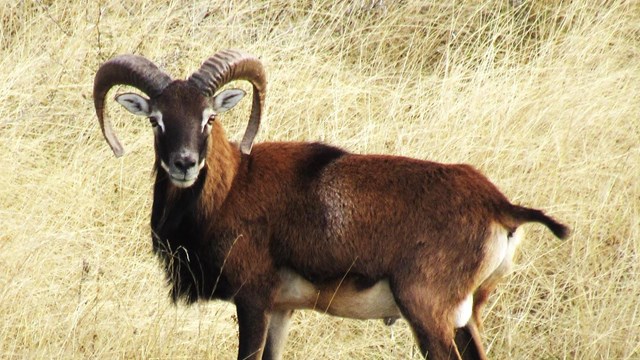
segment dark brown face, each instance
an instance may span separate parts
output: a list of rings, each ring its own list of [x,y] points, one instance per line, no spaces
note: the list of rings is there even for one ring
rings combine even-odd
[[[207,155],[208,143],[211,127],[216,115],[212,108],[211,99],[206,98],[196,89],[181,82],[174,82],[156,99],[151,102],[151,110],[148,117],[155,133],[155,148],[160,165],[169,176],[175,186],[183,188],[191,186],[196,180],[200,171],[204,167]]]
[[[239,100],[244,96],[244,92],[240,90],[227,90],[212,98],[206,97],[194,87],[183,81],[175,81],[166,87],[160,96],[150,100],[133,93],[122,94],[116,97],[117,101],[132,113],[148,117],[154,132],[156,156],[161,168],[166,172],[175,187],[185,188],[189,187],[195,183],[201,170],[205,166],[211,129],[217,114],[225,111],[236,105]]]
[[[157,158],[161,166],[170,176],[176,186],[187,187],[193,184],[204,164],[211,121],[218,114],[230,109],[245,95],[244,91],[235,89],[223,91],[216,95],[217,90],[233,80],[248,80],[253,86],[253,102],[248,125],[239,147],[243,154],[249,154],[259,128],[266,90],[266,76],[261,62],[255,57],[238,50],[229,49],[220,51],[209,58],[186,81],[174,80],[151,61],[139,55],[127,54],[119,55],[109,60],[100,66],[94,79],[93,96],[97,118],[106,141],[113,151],[115,156],[120,157],[125,153],[124,148],[118,139],[109,120],[105,115],[105,99],[108,92],[114,85],[127,85],[137,88],[152,99],[149,99],[134,93],[121,94],[115,98],[122,105],[134,114],[148,117],[156,132],[156,140]]]

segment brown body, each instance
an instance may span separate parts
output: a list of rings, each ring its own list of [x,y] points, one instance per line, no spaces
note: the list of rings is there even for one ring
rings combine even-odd
[[[239,359],[280,359],[291,314],[295,309],[313,309],[335,315],[363,319],[404,317],[412,327],[422,354],[434,359],[481,359],[486,357],[480,339],[481,309],[497,282],[509,272],[512,256],[522,236],[518,226],[527,222],[543,222],[557,237],[566,237],[567,228],[538,210],[512,205],[491,182],[469,165],[448,165],[402,157],[352,154],[334,147],[316,143],[263,143],[251,148],[255,131],[238,147],[228,141],[215,113],[232,107],[237,101],[237,91],[227,91],[208,101],[213,91],[197,92],[203,79],[196,84],[173,80],[162,94],[149,100],[129,94],[118,100],[132,112],[150,117],[156,133],[156,177],[151,224],[154,250],[163,261],[174,300],[226,299],[237,306],[239,329]],[[231,62],[229,74],[256,73],[256,68],[247,69],[244,55],[225,51],[202,66],[208,71]],[[111,76],[106,69],[96,76],[96,99],[103,98],[110,86],[123,80],[105,81]],[[109,126],[102,122],[102,102],[95,103],[105,136],[116,153],[122,149]],[[258,121],[263,93],[255,96],[250,125]],[[135,57],[127,71],[148,70],[151,65]],[[121,57],[104,66],[110,71],[120,65]],[[264,83],[254,81],[254,89],[264,89]],[[258,60],[249,58],[252,67]]]
[[[476,294],[474,316],[465,330],[476,336],[472,348],[481,347],[474,324],[480,325],[480,308],[495,285],[509,270],[505,241],[525,219],[518,218],[508,200],[482,175],[468,165],[448,165],[400,157],[349,154],[339,149],[316,143],[257,143],[250,155],[243,155],[223,136],[221,127],[215,126],[206,171],[213,175],[204,177],[202,192],[193,202],[194,225],[205,232],[197,242],[183,241],[177,256],[188,253],[209,254],[207,260],[195,266],[192,254],[188,276],[195,277],[195,283],[186,285],[185,275],[171,278],[172,284],[183,283],[174,298],[229,298],[240,306],[258,310],[253,321],[267,325],[269,313],[286,314],[295,309],[313,309],[335,315],[356,318],[386,318],[400,316],[407,318],[433,358],[456,358],[453,340],[457,307],[471,294]],[[179,201],[182,192],[192,193],[193,189],[179,190],[166,181],[167,191],[174,191],[174,201]],[[194,266],[216,276],[202,277],[203,284],[197,283]],[[177,272],[175,268],[168,267],[170,274]],[[259,337],[253,346],[261,346]],[[506,253],[496,254],[498,247]],[[211,258],[219,261],[211,266]]]

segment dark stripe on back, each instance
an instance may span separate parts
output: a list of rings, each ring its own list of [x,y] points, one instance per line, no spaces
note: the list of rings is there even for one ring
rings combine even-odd
[[[347,154],[347,152],[339,148],[321,143],[312,143],[307,146],[305,156],[301,158],[299,166],[299,173],[302,178],[308,181],[316,179],[327,166],[336,160]]]

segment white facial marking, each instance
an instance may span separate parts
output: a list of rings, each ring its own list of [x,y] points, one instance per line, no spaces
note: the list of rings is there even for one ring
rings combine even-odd
[[[470,294],[462,301],[456,310],[454,317],[454,324],[456,328],[460,328],[466,326],[471,317],[473,308],[473,296]]]
[[[214,110],[210,108],[205,108],[203,111],[201,125],[201,129],[202,133],[210,131],[210,127],[209,122],[210,117],[215,115],[216,114]]]
[[[196,179],[195,178],[191,180],[185,181],[178,181],[172,178],[171,179],[171,180],[174,185],[175,186],[179,188],[187,188],[191,186],[195,183]]]
[[[160,166],[164,169],[166,173],[169,177],[171,182],[177,187],[182,188],[186,188],[191,186],[196,182],[197,178],[197,176],[193,177],[192,179],[184,180],[177,179],[172,176],[171,173],[169,166],[162,160],[160,160]],[[203,160],[199,166],[199,170],[200,170],[204,167],[205,163]]]
[[[161,133],[164,133],[165,131],[165,127],[162,118],[162,114],[160,111],[156,110],[155,110],[150,113],[149,118],[153,118],[155,119],[157,123],[157,127],[154,127],[154,133],[158,127],[161,131]]]
[[[165,170],[168,175],[170,173],[170,169],[168,165],[162,160],[160,160],[161,167]]]

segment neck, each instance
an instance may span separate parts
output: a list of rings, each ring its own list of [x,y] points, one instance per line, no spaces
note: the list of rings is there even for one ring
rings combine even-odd
[[[205,167],[200,176],[205,176],[200,205],[206,215],[219,210],[225,200],[237,173],[240,161],[240,153],[236,146],[230,143],[227,139],[224,130],[218,121],[215,121],[210,136],[208,154]]]

